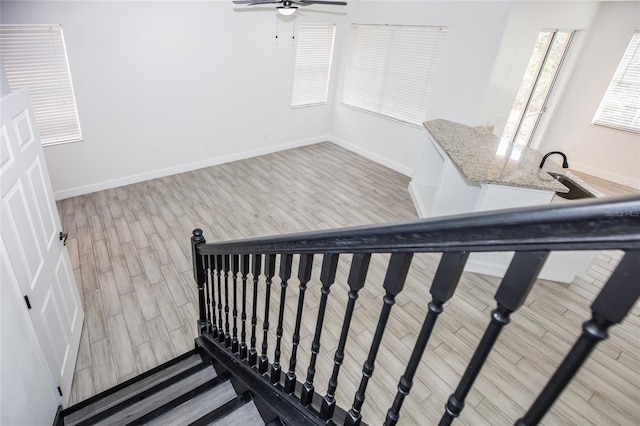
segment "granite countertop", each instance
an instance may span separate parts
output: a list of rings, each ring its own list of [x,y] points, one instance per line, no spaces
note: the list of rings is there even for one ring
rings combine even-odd
[[[501,143],[501,138],[493,134],[491,127],[471,127],[445,120],[440,119],[425,122],[424,126],[438,144],[450,158],[454,164],[466,179],[473,182],[502,185],[558,192],[569,192],[569,189],[550,176],[547,172],[552,172],[564,174],[564,170],[552,161],[547,161],[542,171],[539,166],[543,156],[538,151],[525,147],[517,147],[513,148],[506,142]]]

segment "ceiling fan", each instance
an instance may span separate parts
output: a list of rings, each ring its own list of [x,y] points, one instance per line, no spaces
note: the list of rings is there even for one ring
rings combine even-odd
[[[313,4],[317,4],[338,5],[343,6],[348,4],[343,1],[321,0],[233,0],[234,4],[258,5],[269,4],[282,4],[276,7],[279,13],[286,16],[294,14],[299,6],[305,6]]]

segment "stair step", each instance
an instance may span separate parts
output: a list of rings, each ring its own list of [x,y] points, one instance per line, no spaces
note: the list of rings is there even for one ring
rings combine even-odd
[[[95,419],[88,419],[87,425],[104,426],[124,425],[137,420],[162,407],[174,400],[192,392],[197,388],[210,382],[216,378],[216,373],[212,366],[207,366],[208,368],[201,370],[165,387],[163,382],[156,386],[160,389],[151,388],[152,393],[140,396],[127,401],[119,406],[115,406],[107,418],[102,418],[98,421]]]
[[[253,402],[250,392],[246,392],[236,397],[214,410],[190,424],[189,426],[206,426],[215,425],[222,426],[226,425],[259,426],[264,426],[264,422]]]
[[[86,420],[91,418],[131,399],[137,395],[140,395],[157,385],[178,375],[198,366],[203,365],[201,357],[196,354],[183,359],[176,363],[166,366],[162,366],[150,375],[143,376],[130,382],[126,382],[125,385],[114,392],[109,391],[95,396],[83,403],[82,402],[71,408],[69,412],[64,414],[64,422],[65,426],[75,426]]]
[[[266,425],[252,400],[226,416],[212,423],[212,425],[221,426],[262,426]]]
[[[152,426],[162,426],[166,425],[179,426],[186,426],[197,420],[237,397],[231,382],[227,380],[223,382],[211,389],[194,397],[168,412],[160,416],[149,422],[143,424]]]

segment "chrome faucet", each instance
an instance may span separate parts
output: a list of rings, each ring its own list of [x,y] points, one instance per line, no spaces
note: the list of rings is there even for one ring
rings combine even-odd
[[[545,154],[539,166],[539,168],[543,168],[545,162],[550,155],[557,154],[561,155],[563,158],[563,162],[562,166],[563,168],[567,168],[569,167],[566,154],[560,151],[552,151],[546,154]]]

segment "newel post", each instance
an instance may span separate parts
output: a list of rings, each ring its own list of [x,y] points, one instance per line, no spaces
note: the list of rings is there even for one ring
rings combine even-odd
[[[199,308],[198,328],[201,335],[206,333],[210,330],[210,325],[207,320],[206,309],[205,291],[207,275],[204,266],[203,256],[199,255],[197,249],[199,245],[206,243],[202,230],[198,228],[193,230],[193,234],[191,238],[192,250],[192,255],[194,278],[198,288]]]

